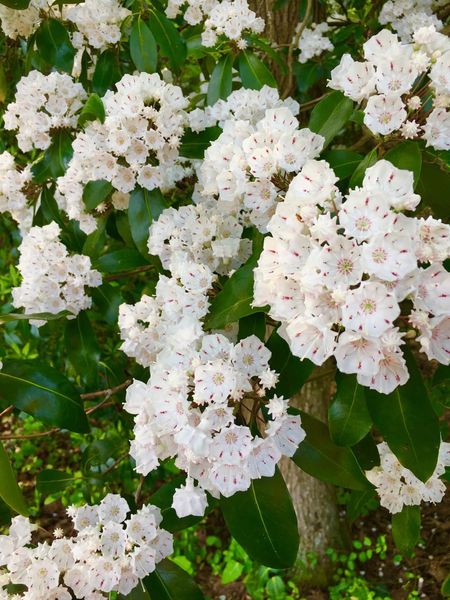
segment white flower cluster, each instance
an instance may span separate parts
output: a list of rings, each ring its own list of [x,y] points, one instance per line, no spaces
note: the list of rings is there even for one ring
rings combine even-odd
[[[399,326],[414,326],[420,330],[422,347],[429,357],[450,364],[450,275],[441,263],[450,255],[450,226],[430,217],[426,220],[407,216],[399,211],[414,210],[421,198],[413,192],[413,174],[382,160],[366,171],[362,188],[351,189],[343,203],[335,185],[337,178],[327,162],[310,160],[290,183],[284,202],[278,204],[275,214],[267,226],[273,237],[267,237],[255,274],[254,306],[270,305],[270,315],[283,323],[280,332],[288,342],[293,354],[303,359],[307,358],[319,365],[334,354],[340,372],[357,374],[358,383],[384,393],[389,393],[407,381],[409,374],[400,348],[404,331],[400,331]],[[401,316],[402,301],[406,299],[412,302],[414,310]]]
[[[265,85],[259,90],[254,90],[243,88],[234,91],[228,96],[226,100],[220,99],[212,106],[208,106],[204,109],[197,108],[189,112],[188,116],[189,120],[189,125],[192,130],[198,132],[203,130],[208,127],[218,124],[223,128],[226,121],[231,120],[245,120],[254,125],[264,117],[266,110],[284,107],[288,108],[293,115],[297,115],[299,111],[299,104],[293,99],[289,97],[284,100],[280,99],[278,89]]]
[[[427,143],[437,149],[450,150],[450,114],[445,108],[450,105],[450,40],[432,26],[419,29],[414,35],[414,44],[401,43],[396,35],[385,29],[371,38],[363,45],[365,62],[355,62],[349,54],[344,54],[339,65],[331,73],[331,78],[328,84],[331,88],[342,91],[345,95],[358,102],[367,101],[364,111],[364,123],[375,134],[386,135],[398,130],[407,139],[420,137],[422,126],[416,120],[408,118],[421,108],[421,99],[412,93],[417,78],[429,71],[430,85],[436,95],[434,102],[434,108],[423,127],[423,136]]]
[[[41,227],[32,227],[29,232],[24,238],[19,248],[20,256],[18,267],[22,277],[21,286],[12,289],[13,303],[15,307],[24,307],[26,314],[45,312],[56,313],[66,310],[75,315],[91,306],[91,299],[85,294],[85,287],[96,287],[100,285],[102,280],[99,272],[91,268],[91,262],[89,257],[77,254],[70,256],[64,244],[59,241],[60,227],[53,221],[51,224]],[[36,325],[42,324],[42,321],[35,321]]]
[[[57,182],[56,199],[61,209],[65,210],[70,218],[78,220],[83,231],[90,234],[96,227],[95,218],[86,212],[83,197],[84,185],[90,181],[108,180],[117,191],[127,194],[138,185],[150,191],[158,187],[163,191],[169,189],[187,174],[187,169],[180,164],[178,148],[187,120],[185,109],[188,104],[179,87],[166,83],[156,74],[141,73],[137,75],[126,75],[116,84],[117,92],[108,91],[103,98],[106,116],[103,124],[98,121],[91,122],[84,131],[79,133],[73,144],[74,154],[66,172]]]
[[[53,72],[48,75],[44,75],[38,71],[34,70],[27,75],[21,78],[17,85],[15,101],[9,104],[4,115],[4,128],[10,130],[18,130],[17,141],[19,148],[24,152],[30,151],[34,148],[45,150],[50,146],[52,139],[51,134],[57,129],[74,129],[77,125],[77,115],[86,99],[87,95],[82,85],[73,81],[69,75]]]
[[[100,600],[110,597],[109,592],[116,591],[126,596],[138,585],[140,580],[155,570],[156,564],[173,552],[173,539],[170,533],[159,527],[162,517],[158,507],[146,505],[127,518],[130,509],[125,499],[115,494],[109,494],[97,505],[92,506],[70,507],[67,511],[77,532],[75,537],[62,537],[63,531],[55,532],[59,536],[50,545],[46,542],[30,547],[32,532],[36,528],[24,517],[14,517],[8,535],[0,535],[0,600],[23,598],[29,600],[70,600],[74,597],[87,600]],[[28,591],[12,596],[1,589],[7,583],[26,586]]]
[[[292,456],[305,435],[299,417],[287,414],[287,401],[275,396],[267,405],[273,420],[259,428],[264,437],[254,437],[248,425],[250,418],[262,420],[260,410],[266,390],[274,386],[278,377],[269,367],[268,363],[271,353],[256,336],[246,338],[235,344],[219,333],[197,337],[196,343],[175,352],[161,354],[151,368],[151,376],[147,384],[136,380],[128,389],[125,409],[135,416],[135,438],[131,443],[131,455],[136,459],[136,471],[146,474],[157,466],[160,460],[173,456],[177,466],[188,473],[188,477],[199,481],[195,488],[189,478],[187,486],[178,490],[174,498],[174,507],[180,517],[189,514],[203,514],[207,504],[205,489],[215,496],[221,495],[228,497],[249,487],[252,479],[273,475],[276,466],[282,455]],[[240,424],[234,423],[237,417]]]
[[[99,50],[104,50],[111,44],[115,44],[120,41],[121,35],[121,25],[125,18],[131,15],[131,11],[121,5],[120,0],[84,0],[86,1],[75,5],[67,9],[66,13],[66,18],[77,26],[78,30],[83,36],[90,47]]]
[[[318,24],[312,24],[310,28],[305,28],[300,37],[298,44],[298,48],[300,52],[298,56],[298,61],[301,63],[305,63],[313,57],[321,55],[324,51],[333,50],[334,46],[326,35],[330,30],[330,26],[325,22]]]
[[[239,48],[245,49],[246,45],[243,35],[250,33],[262,33],[265,26],[264,20],[256,15],[254,11],[249,8],[247,0],[188,0],[188,5],[184,15],[184,20],[191,25],[196,25],[204,21],[204,30],[201,36],[203,45],[207,47],[213,47],[218,40],[219,36],[223,36],[237,43]],[[174,18],[179,14],[181,7],[185,4],[185,0],[169,0],[166,10],[168,18]]]
[[[18,170],[13,157],[9,152],[6,151],[0,154],[0,213],[5,212],[9,212],[14,220],[18,223],[21,230],[25,231],[31,227],[33,215],[33,208],[28,205],[28,199],[24,191],[27,185],[31,183],[32,177],[31,168],[28,164],[23,170]]]
[[[383,25],[390,24],[403,41],[410,42],[414,33],[422,27],[434,26],[438,31],[443,27],[443,23],[433,13],[433,0],[389,0],[383,4],[378,20]]]
[[[50,0],[31,0],[27,9],[19,10],[9,8],[0,3],[0,17],[2,32],[8,37],[15,40],[18,37],[28,38],[38,27],[41,21],[40,15],[41,11],[48,11],[49,7],[53,2]]]
[[[195,263],[207,266],[212,271],[222,275],[227,274],[241,266],[250,255],[251,247],[250,240],[241,238],[243,227],[239,222],[236,216],[232,214],[219,214],[215,206],[209,207],[205,204],[183,206],[176,210],[172,208],[166,209],[150,227],[148,245],[149,253],[159,257],[164,268],[170,269],[174,254],[182,251]]]
[[[300,129],[298,121],[288,107],[284,107],[266,110],[264,118],[255,125],[245,120],[232,120],[224,122],[223,133],[206,150],[204,160],[198,170],[198,201],[217,199],[218,210],[233,212],[265,232],[268,221],[274,213],[281,186],[289,174],[298,171],[306,162],[319,154],[323,146],[324,138],[306,128]]]
[[[390,450],[385,441],[377,446],[380,457],[381,464],[366,472],[367,479],[375,486],[380,499],[380,504],[394,514],[400,512],[404,506],[420,505],[421,502],[429,502],[436,503],[442,500],[446,491],[446,487],[440,476],[444,474],[446,467],[450,466],[450,443],[441,442],[437,464],[433,474],[425,483],[420,480],[408,469],[404,467]]]

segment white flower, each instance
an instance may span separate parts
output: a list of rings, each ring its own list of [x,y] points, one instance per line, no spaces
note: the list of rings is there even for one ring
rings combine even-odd
[[[375,91],[375,71],[373,65],[367,62],[355,62],[349,54],[343,54],[340,64],[331,71],[331,78],[328,83],[328,86],[333,89],[342,91],[347,96],[353,100],[359,102],[368,97]]]
[[[205,491],[200,487],[195,487],[191,478],[188,477],[185,485],[175,490],[172,505],[178,517],[181,518],[190,515],[203,516],[205,512],[208,503]]]
[[[232,352],[231,357],[233,365],[247,377],[251,378],[259,375],[267,370],[271,352],[265,346],[257,336],[253,335],[242,340],[235,345]]]
[[[306,319],[302,316],[300,316],[290,322],[286,328],[286,332],[292,353],[302,359],[307,358],[317,365],[323,364],[334,352],[336,343],[335,341],[336,333],[330,329],[329,324],[325,323],[319,318],[314,318]]]
[[[378,337],[391,326],[400,313],[398,305],[394,297],[383,284],[372,282],[363,282],[358,289],[349,292],[345,303],[342,308],[342,322],[345,327],[353,331],[370,336]]]
[[[400,128],[407,115],[403,102],[399,96],[390,94],[391,95],[379,95],[371,96],[368,101],[364,113],[364,124],[374,133],[386,135]]]
[[[424,132],[423,137],[427,142],[426,146],[431,146],[439,150],[450,150],[450,112],[444,108],[435,108],[429,115],[423,129]]]
[[[124,521],[130,509],[126,500],[119,495],[110,493],[103,498],[99,506],[98,511],[100,521],[103,522],[112,521],[116,523],[120,523]]]
[[[381,349],[381,344],[379,339],[366,336],[350,331],[345,331],[339,336],[337,346],[334,353],[339,371],[346,373],[355,373],[367,376],[375,375],[379,369],[379,363],[383,356]]]
[[[383,280],[390,281],[395,281],[401,279],[413,271],[417,268],[417,261],[414,250],[414,240],[405,234],[399,233],[376,234],[368,243],[363,246],[362,253],[364,267],[364,271]]]

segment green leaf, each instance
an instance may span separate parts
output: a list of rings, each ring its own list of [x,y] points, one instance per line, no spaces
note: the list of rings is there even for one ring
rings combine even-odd
[[[392,533],[395,545],[403,554],[410,555],[412,551],[418,542],[420,537],[421,515],[419,506],[404,506],[401,512],[392,515]]]
[[[36,489],[44,496],[53,495],[63,491],[70,483],[74,481],[74,477],[70,474],[66,472],[52,469],[45,469],[36,475]]]
[[[207,101],[208,105],[213,105],[220,99],[226,99],[230,94],[232,90],[232,68],[234,60],[234,56],[232,51],[221,58],[216,64],[212,72],[207,91]]]
[[[76,318],[66,322],[64,335],[67,359],[77,373],[86,384],[91,385],[95,385],[98,380],[98,363],[100,359],[100,349],[93,329],[86,311],[82,311]]]
[[[36,183],[42,183],[50,179],[55,179],[63,175],[73,155],[72,140],[70,133],[66,130],[62,129],[56,131],[50,146],[45,152],[43,156],[32,168],[33,178]]]
[[[364,475],[351,449],[337,445],[331,440],[327,425],[300,410],[303,427],[306,433],[306,438],[300,445],[293,459],[300,468],[314,477],[329,483],[343,487],[363,491],[372,487]]]
[[[121,294],[120,288],[109,283],[104,283],[100,286],[93,289],[91,293],[96,307],[99,312],[98,319],[105,322],[109,325],[116,325],[118,316],[119,305],[124,302],[124,300]]]
[[[157,48],[155,39],[152,33],[140,15],[134,21],[131,29],[130,38],[130,51],[131,57],[137,69],[144,72],[152,73],[156,71],[157,63]]]
[[[299,543],[297,520],[291,498],[282,475],[277,468],[274,477],[252,480],[250,488],[244,492],[239,492],[228,498],[221,498],[221,507],[228,528],[233,536],[252,558],[263,565],[275,568],[287,568],[293,565],[296,559]]]
[[[362,185],[363,180],[366,169],[374,165],[377,161],[377,151],[375,147],[367,154],[357,166],[350,180],[349,185],[350,188],[354,188]]]
[[[54,187],[43,186],[40,198],[40,205],[38,210],[35,215],[33,223],[40,226],[46,225],[54,221],[64,230],[64,223],[58,206],[54,196]]]
[[[101,96],[103,96],[107,90],[111,88],[121,77],[121,73],[116,52],[112,49],[108,49],[101,54],[98,58],[96,64],[92,80],[92,87],[94,92]]]
[[[266,65],[256,55],[249,51],[245,50],[239,54],[238,63],[238,67],[243,87],[257,90],[261,89],[264,85],[275,87],[277,86],[276,82],[272,74]]]
[[[346,517],[350,523],[356,520],[360,516],[366,514],[369,510],[378,506],[377,495],[375,490],[369,490],[361,491],[351,490],[350,497],[346,505]]]
[[[1,442],[0,443],[0,496],[6,504],[19,514],[26,515],[28,514],[28,509],[20,488],[17,483],[14,473],[7,454]]]
[[[0,0],[0,4],[1,4],[10,8],[18,10],[22,10],[27,9],[29,5],[31,0]]]
[[[104,273],[120,273],[135,269],[142,266],[148,265],[148,263],[137,250],[126,248],[113,251],[96,259],[93,264],[93,267]]]
[[[192,526],[201,521],[204,517],[193,516],[189,516],[181,518],[177,517],[175,511],[172,507],[173,496],[176,489],[185,482],[185,476],[181,475],[172,480],[161,485],[161,486],[150,498],[151,504],[160,507],[163,519],[161,527],[171,532],[178,531]]]
[[[446,597],[450,596],[450,573],[445,579],[442,584],[441,588],[441,592],[444,597]]]
[[[397,388],[390,394],[381,394],[373,390],[366,389],[367,405],[375,425],[391,449],[403,466],[409,469],[420,479],[425,482],[433,473],[437,462],[440,440],[439,422],[430,402],[427,391],[414,359],[409,350],[405,349],[405,356],[410,377],[406,384]]]
[[[86,255],[93,259],[98,257],[104,249],[106,237],[106,219],[104,218],[98,220],[97,224],[97,228],[91,233],[87,236],[82,249],[82,254]]]
[[[325,138],[324,149],[331,141],[342,129],[349,120],[353,112],[353,101],[345,96],[339,90],[331,93],[321,100],[312,110],[308,127],[314,132],[321,135]]]
[[[194,132],[190,129],[186,130],[182,137],[179,152],[182,157],[194,159],[203,159],[205,151],[209,146],[211,142],[217,139],[222,132],[221,127],[210,127],[198,133]]]
[[[117,597],[118,600],[151,600],[150,596],[143,586],[143,582],[139,581],[138,585],[128,594],[124,597],[122,594],[118,594]]]
[[[221,329],[229,323],[237,321],[243,317],[254,313],[264,311],[264,308],[255,308],[251,306],[253,298],[254,270],[262,249],[263,243],[263,236],[255,230],[253,244],[253,251],[251,256],[246,263],[233,274],[224,285],[223,288],[212,301],[209,314],[206,319],[205,325],[206,329]]]
[[[80,396],[71,383],[53,367],[35,360],[7,360],[4,364],[0,374],[0,400],[8,404],[13,404],[21,410],[31,415],[35,418],[49,425],[81,433],[89,432],[89,427]]]
[[[382,157],[387,160],[400,169],[405,169],[413,172],[414,176],[414,187],[416,187],[419,181],[422,167],[422,156],[418,142],[408,141],[404,141],[395,146]]]
[[[380,457],[377,446],[371,433],[370,432],[359,442],[352,446],[352,451],[356,458],[361,468],[365,471],[380,465]]]
[[[279,380],[275,388],[274,393],[285,397],[290,398],[297,393],[307,380],[315,367],[313,363],[307,359],[301,360],[291,354],[289,344],[274,331],[266,344],[272,355],[269,362],[271,369],[275,370],[279,375]]]
[[[340,180],[344,179],[352,175],[356,168],[363,158],[361,154],[350,150],[330,150],[323,153],[323,157],[330,165],[333,169],[335,173]]]
[[[233,559],[227,562],[221,576],[221,583],[225,585],[237,580],[242,575],[244,566],[243,564]]]
[[[436,156],[425,150],[422,154],[423,159],[420,179],[416,191],[421,196],[423,205],[430,207],[435,218],[439,218],[448,221],[449,211],[448,199],[450,196],[450,173],[448,168],[443,161],[439,160]]]
[[[72,71],[76,51],[70,40],[69,34],[65,27],[58,20],[50,18],[43,22],[36,33],[36,45],[39,52],[43,59],[51,65],[70,74]]]
[[[201,591],[190,576],[182,569],[167,559],[163,559],[157,566],[154,572],[147,576],[143,581],[145,588],[149,592],[151,600],[205,600]]]
[[[362,440],[371,429],[372,421],[366,403],[364,389],[357,381],[356,375],[350,375],[338,372],[336,376],[337,392],[328,412],[328,419],[331,437],[334,443],[340,446],[353,446]]]
[[[150,18],[148,24],[153,35],[159,45],[161,54],[168,58],[171,68],[177,71],[185,61],[187,54],[186,45],[178,30],[172,21],[167,18],[164,13],[156,9],[152,5],[148,5],[147,8],[150,14]]]
[[[19,313],[14,313],[0,314],[0,323],[6,323],[16,321],[24,320],[28,321],[33,320],[39,320],[50,321],[65,318],[72,314],[68,311],[62,311],[58,313],[33,313],[29,314]]]
[[[104,123],[105,117],[105,111],[103,103],[100,97],[96,93],[92,93],[89,97],[82,110],[79,116],[78,120],[78,124],[81,128],[88,122],[93,121],[98,119],[102,123]]]
[[[266,330],[266,321],[264,313],[254,313],[256,314],[249,315],[240,319],[239,323],[238,340],[244,339],[253,335],[256,335],[260,340],[264,342],[265,338]]]
[[[167,206],[165,199],[159,189],[149,191],[144,189],[138,188],[131,193],[128,211],[128,217],[132,238],[138,250],[145,258],[149,258],[149,254],[147,245],[148,241],[150,225],[156,220]]]
[[[85,186],[83,192],[83,201],[87,209],[91,210],[95,208],[100,204],[110,195],[114,188],[110,182],[106,180],[96,180],[94,181],[89,181]]]

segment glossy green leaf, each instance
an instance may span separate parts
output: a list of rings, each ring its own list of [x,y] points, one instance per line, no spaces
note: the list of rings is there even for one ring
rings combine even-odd
[[[109,283],[104,283],[100,286],[92,289],[91,294],[93,298],[95,305],[99,312],[98,318],[110,325],[115,325],[117,322],[119,306],[124,300],[121,293],[120,288]]]
[[[293,459],[300,468],[318,479],[343,487],[363,491],[372,487],[364,475],[352,451],[348,448],[336,445],[331,439],[328,428],[324,423],[300,410],[302,426],[306,433],[306,438],[300,445]]]
[[[290,398],[297,393],[307,380],[316,366],[308,359],[302,360],[292,355],[289,346],[286,341],[274,331],[266,344],[272,355],[269,362],[271,369],[275,370],[279,375],[279,379],[274,391],[277,395],[281,395],[286,398]]]
[[[87,236],[82,249],[82,254],[89,256],[91,259],[95,259],[100,255],[104,248],[106,239],[106,219],[104,218],[102,219],[98,219],[97,224],[97,228],[91,233]]]
[[[78,124],[81,128],[88,122],[93,121],[98,119],[102,124],[105,119],[105,111],[103,103],[100,97],[96,93],[92,93],[89,97],[82,109],[78,119]]]
[[[244,492],[239,492],[228,498],[222,498],[220,503],[227,526],[230,532],[236,540],[254,560],[266,566],[276,568],[288,568],[294,563],[297,556],[299,541],[298,529],[296,516],[290,495],[280,471],[277,469],[274,476],[270,478],[266,477],[252,480],[250,488]]]
[[[148,258],[149,254],[147,245],[148,241],[150,225],[156,220],[167,206],[165,199],[159,189],[149,191],[144,189],[138,188],[131,193],[128,211],[128,219],[133,240],[138,250],[144,257]]]
[[[89,181],[85,186],[83,192],[83,201],[87,209],[91,210],[95,208],[100,204],[111,194],[113,190],[113,186],[109,181],[105,180],[97,180],[93,181]]]
[[[410,352],[406,348],[405,355],[410,376],[406,384],[397,388],[390,394],[381,394],[373,390],[366,390],[368,408],[375,425],[392,451],[401,463],[423,481],[427,481],[434,471],[437,462],[440,440],[439,420],[433,410],[428,394],[420,373]]]
[[[163,559],[157,566],[154,572],[152,573],[143,580],[144,585],[149,594],[151,600],[205,600],[201,591],[190,576],[182,569],[168,559]]]
[[[14,405],[21,410],[31,415],[35,418],[49,425],[81,433],[89,432],[89,427],[80,396],[71,383],[56,369],[36,360],[7,360],[0,371],[0,401]]]
[[[194,132],[190,129],[186,130],[181,140],[179,152],[182,157],[194,159],[203,159],[205,151],[210,145],[212,141],[216,140],[223,130],[219,127],[211,127],[199,132]]]
[[[92,386],[98,382],[98,362],[100,359],[100,349],[93,329],[86,311],[82,311],[75,319],[67,320],[64,335],[67,360],[85,383]]]
[[[337,391],[333,401],[329,408],[328,415],[328,421],[332,441],[340,446],[353,446],[363,439],[370,430],[372,422],[366,403],[364,389],[357,381],[356,375],[351,375],[338,372],[336,376]]]
[[[330,165],[338,178],[341,180],[351,176],[363,158],[361,154],[350,150],[330,150],[323,153],[323,157]]]
[[[387,160],[400,169],[405,169],[413,172],[414,176],[414,187],[416,187],[419,181],[422,167],[422,157],[419,144],[420,143],[408,140],[398,144],[388,151],[383,157],[386,161]]]
[[[35,35],[37,49],[44,60],[51,65],[70,74],[72,71],[76,51],[72,44],[67,30],[60,21],[51,18],[44,21],[39,28]]]
[[[68,130],[57,130],[53,137],[52,142],[50,146],[45,152],[43,156],[32,168],[33,177],[36,183],[42,183],[50,179],[55,179],[63,175],[73,155],[72,140]]]
[[[39,208],[36,212],[33,221],[33,225],[43,226],[55,221],[63,230],[64,226],[64,221],[62,218],[61,213],[54,197],[54,187],[43,186],[40,198],[40,203]]]
[[[354,188],[362,185],[366,169],[374,165],[377,161],[377,150],[374,148],[365,156],[357,166],[353,174],[350,179],[349,186],[350,188]]]
[[[346,515],[347,519],[350,523],[354,521],[359,517],[366,514],[371,509],[377,508],[378,504],[378,499],[376,491],[373,489],[363,491],[351,490],[349,499],[346,503]]]
[[[61,319],[66,317],[71,314],[69,311],[62,311],[56,314],[52,313],[33,313],[29,314],[19,313],[14,313],[0,314],[0,323],[6,323],[15,321],[26,320],[26,321],[37,320],[49,321]]]
[[[193,516],[193,515],[181,518],[177,517],[176,513],[172,507],[173,496],[176,489],[185,482],[185,477],[181,475],[172,480],[161,485],[161,486],[150,498],[150,503],[160,508],[163,519],[161,527],[171,532],[178,531],[192,526],[201,521],[204,517]]]
[[[29,5],[31,0],[0,0],[0,4],[1,4],[10,8],[18,10],[22,10],[27,9]]]
[[[259,90],[265,85],[276,87],[276,80],[264,62],[263,62],[254,54],[250,51],[246,50],[239,54],[238,61],[238,68],[242,83],[245,88]]]
[[[325,138],[324,149],[332,140],[342,129],[349,120],[353,112],[353,101],[345,96],[339,90],[331,93],[321,100],[312,110],[308,127],[314,132],[321,135]]]
[[[420,179],[416,191],[422,197],[422,205],[431,208],[434,217],[448,221],[449,213],[449,206],[448,199],[450,196],[450,171],[444,162],[434,155],[427,151],[422,152],[422,165]]]
[[[142,256],[137,250],[126,248],[113,251],[96,259],[93,264],[94,268],[105,273],[120,273],[135,269],[142,266],[148,265],[147,261]]]
[[[125,596],[121,594],[118,594],[117,597],[118,600],[152,600],[148,592],[143,586],[144,585],[140,580],[139,583],[130,593]]]
[[[213,105],[220,99],[226,99],[230,94],[232,90],[232,68],[234,60],[234,55],[230,52],[222,57],[216,64],[212,72],[208,86],[207,97],[207,101],[208,105]]]
[[[36,475],[36,489],[44,496],[53,495],[63,491],[68,485],[74,481],[74,477],[69,473],[53,469],[45,469]]]
[[[101,96],[103,96],[107,90],[112,88],[115,83],[121,78],[121,73],[116,52],[112,49],[108,49],[101,54],[98,58],[96,64],[92,79],[92,87],[94,92]]]
[[[210,307],[210,311],[205,323],[206,329],[219,329],[230,323],[234,322],[250,314],[264,311],[264,308],[252,307],[253,296],[254,274],[253,272],[260,255],[263,244],[263,237],[259,232],[255,232],[253,243],[253,251],[251,256],[246,263],[233,274],[224,285],[222,289],[213,300]]]
[[[28,509],[20,488],[17,483],[16,478],[11,465],[7,454],[1,442],[0,443],[0,498],[17,513],[24,515],[28,515]]]
[[[161,54],[168,58],[171,69],[178,70],[185,61],[187,53],[185,41],[181,36],[173,21],[169,20],[164,13],[158,10],[151,5],[147,6],[150,16],[148,25],[160,48]]]
[[[421,515],[419,506],[404,506],[401,512],[392,515],[392,534],[396,546],[403,554],[410,555],[412,551],[418,542],[420,537]]]
[[[239,322],[238,339],[240,340],[246,338],[250,336],[255,335],[264,343],[266,331],[266,321],[264,313],[256,313],[242,318]]]
[[[370,431],[365,437],[351,448],[359,464],[363,471],[370,470],[376,466],[380,466],[380,457],[377,445]]]
[[[139,15],[134,21],[131,29],[130,38],[130,53],[133,61],[137,69],[144,72],[152,73],[156,71],[157,63],[157,48],[155,39],[149,28]]]

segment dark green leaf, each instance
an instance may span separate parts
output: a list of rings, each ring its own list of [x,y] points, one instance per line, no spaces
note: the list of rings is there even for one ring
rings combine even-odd
[[[144,72],[152,73],[156,71],[157,63],[157,50],[155,38],[150,30],[140,16],[139,16],[134,20],[130,35],[130,53],[133,61],[137,69]]]
[[[216,64],[212,72],[208,86],[207,97],[207,101],[208,105],[213,105],[220,99],[226,99],[230,94],[232,90],[232,68],[234,60],[234,56],[232,51],[221,58]]]
[[[91,293],[96,307],[100,313],[99,318],[103,321],[110,325],[115,325],[117,322],[118,312],[120,304],[124,301],[121,294],[120,288],[109,283],[105,283],[100,286],[93,289]]]
[[[255,335],[264,343],[266,331],[266,321],[264,313],[256,313],[242,318],[239,322],[239,326],[238,339],[240,340],[246,338],[250,336]]]
[[[235,539],[247,552],[252,558],[263,565],[275,568],[286,568],[292,566],[296,559],[299,543],[297,520],[290,495],[280,471],[277,469],[274,476],[270,478],[266,477],[252,480],[250,488],[244,492],[239,492],[228,498],[221,498],[221,507],[228,528]]]
[[[72,314],[68,311],[62,311],[56,314],[52,313],[31,313],[33,314],[14,313],[0,314],[0,323],[6,323],[14,321],[23,320],[40,320],[49,321],[64,318]]]
[[[293,69],[297,84],[297,88],[299,92],[303,93],[307,92],[309,88],[317,82],[320,77],[320,69],[319,65],[315,62],[308,62],[303,64],[299,63],[294,63]]]
[[[114,251],[102,256],[95,260],[93,266],[102,272],[107,273],[116,273],[125,272],[148,264],[142,256],[137,250],[126,248]]]
[[[51,65],[70,74],[72,71],[76,51],[70,40],[69,34],[65,27],[58,20],[50,18],[43,22],[36,33],[36,43],[38,51],[44,60]]]
[[[0,496],[7,505],[20,514],[24,515],[28,515],[28,509],[20,488],[17,483],[16,478],[10,463],[8,456],[0,441]]]
[[[356,375],[351,375],[338,372],[336,376],[337,392],[328,412],[328,419],[331,437],[334,442],[340,446],[353,446],[363,439],[370,430],[372,423],[370,415],[366,405],[364,389],[357,381]]]
[[[100,96],[103,96],[107,90],[111,88],[121,77],[121,73],[116,52],[111,49],[105,51],[98,57],[92,80],[93,91]]]
[[[163,518],[161,527],[171,532],[178,531],[192,526],[201,521],[204,517],[190,516],[179,518],[172,507],[173,496],[176,489],[185,482],[185,476],[177,476],[174,480],[165,483],[151,496],[150,500],[151,504],[160,507]]]
[[[349,522],[356,520],[359,516],[367,514],[369,510],[377,508],[378,504],[377,499],[377,495],[375,490],[368,490],[362,491],[352,490],[350,494],[350,498],[346,505],[346,515]]]
[[[421,375],[410,352],[406,348],[405,353],[410,378],[406,384],[397,388],[389,395],[379,393],[373,390],[366,389],[366,395],[369,411],[375,425],[391,449],[403,466],[409,469],[422,481],[427,481],[432,474],[436,465],[440,443],[439,421],[432,407]]]
[[[76,319],[68,320],[65,327],[65,337],[66,355],[69,362],[77,373],[86,384],[93,385],[98,381],[98,362],[100,359],[100,349],[92,326],[86,312],[82,311]]]
[[[147,246],[149,234],[149,228],[153,221],[158,219],[160,215],[167,206],[166,202],[159,189],[150,191],[138,188],[131,193],[128,211],[128,218],[132,237],[137,248],[144,258],[148,258],[149,254]]]
[[[253,251],[251,256],[246,263],[235,272],[225,284],[222,289],[212,301],[209,314],[206,320],[205,327],[208,329],[219,329],[230,323],[237,321],[243,317],[254,313],[263,311],[265,308],[255,308],[251,306],[253,298],[254,270],[262,249],[263,243],[263,236],[255,230],[255,236],[253,242]]]
[[[51,469],[46,469],[37,474],[36,480],[36,489],[44,496],[53,495],[63,491],[75,479],[69,473],[62,471]]]
[[[279,380],[274,390],[276,394],[289,398],[296,394],[307,380],[312,372],[315,366],[312,362],[307,359],[303,360],[293,356],[286,341],[279,336],[276,332],[273,332],[266,345],[272,354],[269,362],[271,369],[275,370],[279,375]]]
[[[356,168],[363,158],[361,154],[350,150],[331,150],[324,153],[323,157],[331,166],[339,179],[344,179],[352,175]]]
[[[71,383],[54,368],[34,360],[10,360],[5,362],[0,373],[0,400],[9,404],[13,404],[18,408],[49,425],[81,433],[89,432],[89,427],[80,396]]]
[[[331,441],[327,425],[307,414],[301,411],[302,425],[306,433],[306,438],[300,445],[293,459],[299,467],[314,477],[332,484],[357,490],[363,491],[372,487],[364,475],[353,453],[349,448],[338,446]]]
[[[249,51],[245,50],[239,54],[238,63],[239,72],[243,86],[247,88],[258,90],[262,88],[265,85],[276,87],[276,82],[272,74],[266,65],[256,55]]]
[[[78,120],[78,124],[81,128],[88,122],[93,121],[98,119],[102,124],[105,119],[105,111],[103,103],[100,97],[96,93],[92,93],[89,97],[82,110],[79,116]]]
[[[408,141],[404,141],[395,146],[385,154],[383,158],[387,160],[400,169],[405,169],[413,172],[414,176],[414,187],[416,187],[420,178],[422,163],[422,156],[418,142]]]
[[[410,555],[412,551],[418,542],[420,537],[421,515],[419,506],[404,506],[401,512],[392,515],[392,534],[396,546],[403,554]]]
[[[441,588],[441,592],[444,597],[446,597],[450,596],[450,573],[445,579],[442,584]]]
[[[221,127],[210,127],[198,133],[194,132],[188,128],[181,139],[180,150],[180,154],[182,157],[194,159],[203,159],[205,150],[210,146],[210,143],[218,138],[222,131]]]
[[[92,259],[97,258],[103,250],[105,245],[106,235],[105,228],[106,230],[106,219],[102,218],[97,221],[97,227],[92,233],[87,236],[82,249],[82,254],[89,256]]]
[[[55,179],[63,175],[73,155],[72,140],[68,130],[57,130],[54,135],[51,145],[45,152],[43,156],[32,168],[33,177],[36,183],[42,183],[50,179]]]
[[[143,581],[145,588],[149,592],[151,600],[205,600],[203,594],[189,575],[182,569],[166,558],[158,564],[154,572],[147,576]]]
[[[22,10],[27,9],[29,5],[31,0],[0,0],[0,4],[2,4],[10,8],[18,10]]]
[[[366,169],[374,165],[377,161],[377,150],[374,148],[367,154],[357,166],[350,180],[349,185],[350,188],[354,188],[362,185]]]
[[[365,471],[380,465],[380,457],[377,446],[371,433],[369,432],[363,439],[352,447],[352,451],[361,467]]]
[[[143,587],[143,583],[140,581],[136,588],[133,589],[130,593],[125,596],[121,594],[117,595],[118,600],[151,600],[149,593]]]
[[[422,155],[423,160],[420,179],[416,191],[421,196],[423,204],[431,208],[435,218],[440,218],[444,220],[448,220],[449,214],[449,208],[448,199],[450,196],[450,173],[448,168],[445,163],[429,152],[425,151]]]
[[[331,93],[321,100],[312,110],[308,127],[314,132],[321,135],[325,138],[324,149],[331,141],[341,130],[350,118],[353,112],[353,101],[345,96],[339,90]]]
[[[53,187],[48,187],[44,186],[41,193],[40,200],[40,205],[35,217],[33,224],[41,226],[48,224],[54,221],[62,228],[64,228],[64,223],[58,206],[54,197],[54,191]]]
[[[113,190],[113,186],[109,181],[105,180],[97,180],[93,181],[89,181],[85,186],[83,193],[83,201],[87,209],[91,210],[95,208],[100,204],[110,195]]]
[[[158,44],[162,55],[168,58],[171,68],[178,70],[185,61],[187,53],[185,41],[182,37],[172,21],[167,18],[164,13],[156,9],[152,5],[148,5],[148,9],[150,14],[150,18],[148,24],[152,33]]]

